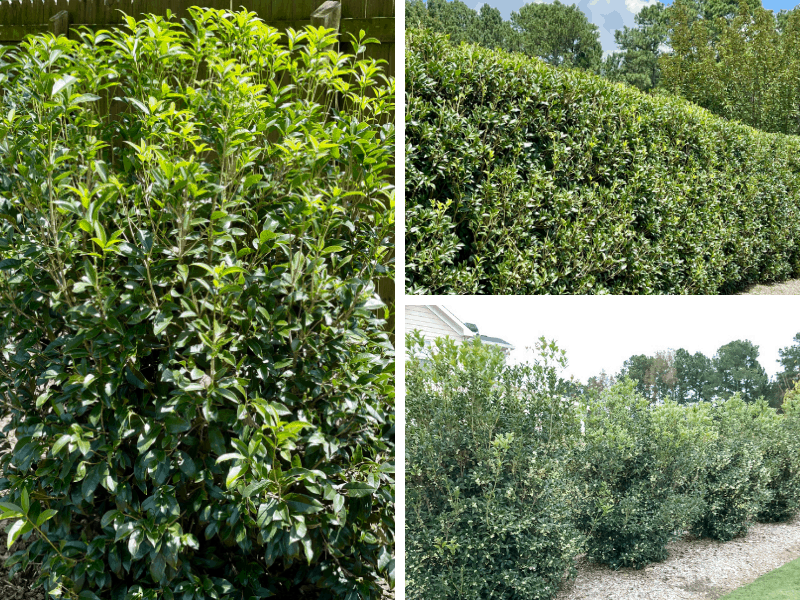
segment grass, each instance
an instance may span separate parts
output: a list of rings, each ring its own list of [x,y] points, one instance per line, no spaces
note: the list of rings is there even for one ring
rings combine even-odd
[[[770,572],[751,583],[724,596],[721,600],[797,600],[800,596],[800,558]]]

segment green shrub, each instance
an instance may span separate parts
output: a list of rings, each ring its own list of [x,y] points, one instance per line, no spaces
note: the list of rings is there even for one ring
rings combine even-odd
[[[606,564],[615,569],[622,567],[640,568],[651,562],[663,561],[667,556],[666,546],[692,522],[701,505],[699,490],[703,452],[712,435],[708,411],[702,406],[690,409],[670,402],[662,406],[652,406],[635,391],[635,382],[626,380],[603,392],[600,397],[587,403],[584,442],[577,447],[574,463],[582,483],[581,506],[577,520],[578,528],[588,536],[587,553],[592,560]]]
[[[768,487],[770,479],[770,469],[764,458],[763,445],[771,442],[761,438],[767,429],[772,409],[762,400],[755,403],[746,403],[736,394],[730,399],[714,407],[713,414],[718,432],[718,438],[706,454],[703,508],[696,521],[692,524],[691,531],[696,535],[726,541],[745,534],[756,515],[764,509],[772,496]]]
[[[800,511],[800,403],[793,399],[795,394],[787,394],[782,407],[784,415],[780,416],[775,412],[771,413],[772,417],[768,422],[769,429],[762,438],[764,457],[770,476],[767,486],[771,497],[756,518],[762,522],[779,522],[789,520]],[[800,384],[795,383],[795,390],[800,389]]]
[[[800,274],[800,139],[758,131],[717,117],[678,98],[650,96],[581,71],[553,68],[535,59],[469,45],[451,46],[441,34],[413,30],[406,35],[406,174],[407,288],[411,293],[500,294],[559,293],[727,293],[751,282],[778,280]]]
[[[567,478],[563,456],[579,427],[572,404],[553,393],[557,386],[556,367],[561,353],[552,345],[540,345],[541,358],[536,364],[507,367],[501,349],[476,342],[457,346],[450,340],[438,340],[433,351],[423,351],[420,339],[409,338],[406,368],[406,400],[407,422],[406,445],[406,598],[477,599],[491,598],[544,600],[554,597],[563,578],[574,571],[573,561],[582,539],[571,523],[575,488]]]
[[[12,518],[8,541],[33,536],[36,540],[9,560],[15,569],[39,562],[44,588],[70,598],[115,600],[298,597],[301,590],[319,589],[321,598],[373,598],[380,595],[380,580],[393,578],[394,483],[393,356],[371,280],[385,269],[394,221],[388,168],[392,165],[394,86],[375,63],[332,51],[333,32],[312,28],[283,37],[249,13],[194,9],[184,25],[157,17],[128,22],[129,31],[83,32],[78,40],[38,36],[3,54],[0,101],[0,386],[17,440],[12,452],[2,459],[3,518]]]

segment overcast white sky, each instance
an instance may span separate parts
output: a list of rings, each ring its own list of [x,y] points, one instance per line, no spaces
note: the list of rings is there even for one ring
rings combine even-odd
[[[565,376],[573,375],[582,382],[604,370],[611,375],[617,373],[626,359],[635,354],[651,355],[659,350],[684,348],[692,353],[700,351],[711,358],[720,346],[737,339],[747,339],[760,347],[759,360],[771,378],[779,370],[778,349],[792,345],[794,334],[800,333],[800,298],[792,296],[523,296],[414,298],[406,296],[406,304],[439,304],[446,307],[463,321],[475,323],[482,334],[502,338],[516,346],[511,359],[524,360],[527,346],[532,346],[540,336],[555,340],[566,351],[569,363]]]

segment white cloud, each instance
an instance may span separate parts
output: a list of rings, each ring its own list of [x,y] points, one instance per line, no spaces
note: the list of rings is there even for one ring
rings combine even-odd
[[[651,6],[657,3],[660,0],[625,0],[625,5],[632,13],[636,14],[645,7]]]

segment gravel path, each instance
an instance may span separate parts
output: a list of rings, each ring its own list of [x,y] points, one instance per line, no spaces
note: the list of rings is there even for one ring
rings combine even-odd
[[[675,541],[668,546],[669,558],[663,562],[650,565],[642,570],[624,569],[617,571],[592,563],[582,556],[578,560],[578,575],[576,580],[567,584],[555,600],[715,600],[800,556],[800,514],[792,522],[777,524],[754,524],[746,536],[725,543],[688,538]]]
[[[800,295],[800,278],[783,282],[770,284],[757,284],[749,287],[738,295]]]

